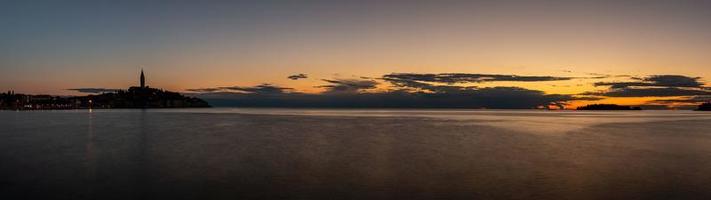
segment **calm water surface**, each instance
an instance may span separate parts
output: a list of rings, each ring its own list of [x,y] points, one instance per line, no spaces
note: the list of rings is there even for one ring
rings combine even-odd
[[[0,111],[0,199],[711,199],[711,113],[684,111],[601,112],[550,111],[384,110],[263,109],[213,109],[153,110],[35,111]]]

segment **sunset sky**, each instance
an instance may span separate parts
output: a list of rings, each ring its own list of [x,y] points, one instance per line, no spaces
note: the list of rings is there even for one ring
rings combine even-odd
[[[370,81],[374,84],[346,91],[360,93],[382,93],[406,88],[410,92],[438,93],[438,91],[393,84],[412,81],[436,85],[484,88],[513,87],[575,97],[564,100],[576,105],[598,102],[634,105],[647,104],[672,105],[705,101],[711,93],[707,80],[711,82],[711,1],[577,1],[573,0],[561,1],[367,1],[150,1],[85,1],[3,1],[0,7],[0,91],[13,90],[19,93],[69,95],[82,95],[80,88],[126,88],[136,84],[141,67],[145,70],[150,86],[188,93],[251,92],[248,87],[270,86],[287,89],[278,92],[318,94]],[[403,74],[430,75],[468,74],[466,80],[458,79],[453,82],[398,76]],[[488,82],[492,75],[513,75],[517,77],[554,77],[546,80],[526,81],[508,78]],[[286,77],[303,73],[307,78],[290,79]],[[485,75],[473,82],[472,75]],[[654,90],[664,95],[650,95]]]

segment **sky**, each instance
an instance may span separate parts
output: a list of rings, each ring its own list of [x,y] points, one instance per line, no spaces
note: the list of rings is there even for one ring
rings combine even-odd
[[[651,104],[671,105],[700,102],[707,98],[709,89],[705,81],[711,79],[711,23],[711,1],[633,1],[554,1],[506,1],[335,1],[0,1],[0,91],[13,90],[17,92],[35,94],[81,95],[88,90],[69,89],[116,89],[136,85],[139,71],[145,69],[149,86],[182,92],[226,97],[256,92],[232,89],[266,87],[287,88],[279,93],[330,94],[345,82],[362,84],[369,81],[375,83],[362,88],[344,90],[353,93],[390,93],[397,91],[432,93],[443,92],[400,85],[403,81],[386,78],[404,74],[434,75],[445,77],[449,74],[487,75],[511,75],[523,77],[556,77],[560,79],[540,81],[447,81],[425,79],[407,80],[434,85],[445,85],[484,91],[488,88],[509,88],[539,91],[546,95],[568,95],[562,101],[572,106],[590,103]],[[680,87],[667,81],[684,82],[692,80],[702,84]],[[618,82],[627,82],[626,87],[612,87]],[[307,76],[293,80],[287,77],[300,74]],[[694,90],[679,93],[673,89]],[[649,91],[664,94],[650,96]],[[644,96],[636,90],[645,90]]]

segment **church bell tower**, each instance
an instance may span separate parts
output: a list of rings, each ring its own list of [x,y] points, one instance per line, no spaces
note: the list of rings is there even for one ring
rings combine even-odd
[[[145,78],[144,74],[143,69],[141,69],[140,80],[140,86],[141,88],[145,88]]]

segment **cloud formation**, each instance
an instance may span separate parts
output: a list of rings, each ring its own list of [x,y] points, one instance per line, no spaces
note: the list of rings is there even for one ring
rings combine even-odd
[[[711,95],[707,96],[697,96],[687,97],[676,99],[671,99],[655,100],[648,102],[651,103],[659,103],[663,104],[674,103],[695,104],[705,103],[707,102],[711,102]]]
[[[685,87],[698,88],[703,86],[704,84],[700,81],[700,77],[691,77],[676,75],[656,75],[643,78],[637,78],[641,81],[631,82],[599,82],[595,83],[595,86],[609,86],[613,89],[635,87]]]
[[[395,87],[405,91],[424,91],[436,93],[454,93],[465,92],[471,90],[478,88],[475,86],[465,86],[443,85],[436,85],[432,83],[424,82],[407,78],[399,77],[394,77],[387,75],[381,79],[391,84]]]
[[[351,92],[332,92],[328,91],[317,94],[293,93],[281,93],[277,95],[267,95],[256,93],[214,92],[193,94],[196,96],[205,99],[213,105],[220,106],[255,107],[318,107],[341,108],[364,108],[368,107],[379,108],[480,108],[503,109],[528,109],[551,105],[563,107],[569,101],[579,99],[570,95],[545,94],[545,92],[515,87],[494,87],[436,93],[422,92],[411,92],[403,90],[393,90],[381,92],[352,92],[365,88],[370,88],[372,84],[360,84],[343,83],[343,80],[330,80],[333,84],[332,88],[349,87],[343,90]]]
[[[117,89],[99,88],[74,88],[72,89],[66,89],[68,90],[75,91],[83,93],[93,93],[91,94],[106,93],[115,92],[120,90],[122,89]]]
[[[582,95],[590,95],[610,97],[666,97],[683,96],[706,95],[711,95],[711,91],[700,90],[692,89],[687,89],[671,87],[665,87],[663,88],[627,88],[615,89],[607,91],[601,92],[587,92]]]
[[[196,88],[194,89],[187,89],[185,90],[191,92],[206,93],[222,91],[222,89],[218,88]]]
[[[239,86],[219,87],[211,88],[207,88],[187,89],[187,91],[201,93],[227,92],[247,93],[250,94],[277,94],[289,92],[293,90],[293,88],[281,87],[270,84],[264,83],[266,84],[262,84],[255,86],[247,87]]]
[[[291,75],[286,78],[293,80],[304,79],[308,78],[307,74],[303,74],[301,73],[299,74]]]
[[[705,87],[703,82],[700,81],[701,77],[692,77],[677,75],[655,75],[642,78],[632,78],[638,81],[624,82],[599,82],[595,83],[595,86],[608,86],[610,90],[599,92],[588,92],[582,94],[584,95],[592,95],[610,97],[665,97],[684,96],[707,95],[711,95],[711,90]]]
[[[221,87],[221,89],[229,90],[234,91],[238,91],[247,93],[268,94],[272,94],[285,93],[285,92],[293,90],[293,88],[282,87],[276,86],[269,84],[262,84],[257,86],[249,87],[232,86],[230,87]]]
[[[570,80],[574,78],[568,77],[540,76],[525,76],[511,75],[489,74],[480,74],[458,73],[423,74],[411,73],[393,73],[382,76],[384,80],[396,82],[419,82],[442,83],[448,84],[463,83],[473,83],[492,82],[501,81],[524,82],[558,81],[565,80]]]
[[[326,84],[314,87],[326,89],[320,93],[298,93],[291,88],[268,84],[252,86],[239,86],[193,89],[194,95],[202,98],[217,106],[268,107],[313,107],[358,108],[372,107],[385,108],[475,108],[514,109],[556,106],[563,107],[573,100],[594,101],[612,97],[689,97],[678,99],[681,101],[696,102],[700,99],[690,97],[699,96],[711,96],[711,90],[705,87],[700,78],[676,75],[659,75],[637,78],[630,76],[622,76],[606,75],[607,78],[629,78],[628,82],[598,82],[593,85],[608,87],[606,91],[586,92],[577,95],[549,94],[542,91],[516,87],[506,87],[502,86],[484,87],[477,83],[500,82],[539,82],[593,79],[602,79],[604,76],[584,77],[528,76],[489,74],[446,73],[438,74],[392,73],[376,78],[322,79]],[[383,87],[378,87],[384,83],[389,83]]]
[[[376,81],[364,79],[335,79],[331,80],[327,79],[321,79],[330,84],[318,86],[317,87],[321,88],[325,88],[328,90],[325,92],[361,92],[367,89],[375,89],[378,84]]]

